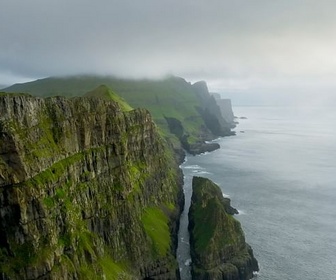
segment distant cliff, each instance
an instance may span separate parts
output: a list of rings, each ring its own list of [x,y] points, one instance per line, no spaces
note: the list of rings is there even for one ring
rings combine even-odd
[[[219,105],[221,103],[218,103],[214,96],[209,93],[207,85],[203,80],[192,85],[196,93],[201,101],[200,105],[198,109],[204,120],[207,126],[211,131],[214,135],[223,136],[229,136],[234,134],[231,130],[234,126],[232,126],[233,123],[225,118],[226,115],[230,115],[232,111],[231,102],[229,106],[223,107]],[[230,110],[227,113],[226,110]]]
[[[81,96],[96,87],[102,84],[106,85],[123,98],[134,108],[145,108],[149,110],[155,122],[160,128],[164,135],[168,140],[182,160],[184,155],[182,148],[192,154],[197,154],[207,151],[211,151],[219,148],[219,143],[208,144],[205,140],[211,140],[220,136],[232,135],[232,123],[226,119],[226,113],[217,104],[215,99],[209,94],[207,86],[205,82],[199,82],[192,85],[182,78],[176,77],[171,77],[159,80],[142,80],[120,79],[112,77],[96,76],[72,76],[74,77],[54,78],[48,78],[26,83],[13,85],[5,90],[9,92],[27,92],[33,95],[40,96],[54,96],[58,95],[67,96]],[[232,108],[228,108],[228,116],[232,112]]]
[[[67,99],[63,97],[41,98],[0,94],[0,279],[179,279],[179,274],[175,254],[178,223],[183,197],[181,186],[181,175],[170,151],[159,134],[148,111],[144,109],[123,108],[116,102],[93,97]],[[97,90],[104,93],[104,87]]]
[[[245,280],[253,277],[253,272],[258,270],[258,264],[253,255],[251,247],[245,242],[245,238],[239,222],[231,216],[235,211],[230,205],[230,201],[223,198],[222,192],[218,186],[208,179],[200,177],[193,177],[192,187],[193,191],[189,213],[189,224],[190,240],[192,263],[192,273],[193,279],[202,280],[210,279],[214,280],[218,279]]]
[[[220,94],[218,93],[212,93],[214,92],[210,93],[215,99],[220,109],[222,115],[226,122],[232,125],[232,128],[235,127],[236,123],[235,124],[235,119],[232,108],[231,100],[229,99],[222,99]]]

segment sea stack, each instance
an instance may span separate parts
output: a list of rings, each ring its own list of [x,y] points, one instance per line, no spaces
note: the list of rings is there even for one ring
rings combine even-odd
[[[230,214],[235,211],[227,211],[231,208],[230,201],[224,199],[221,191],[219,187],[209,179],[200,177],[193,177],[192,187],[193,191],[189,213],[189,225],[192,265],[192,278],[200,280],[211,279],[244,280],[253,278],[253,272],[259,270],[257,261],[254,256],[251,248],[245,241],[244,233],[239,222]]]

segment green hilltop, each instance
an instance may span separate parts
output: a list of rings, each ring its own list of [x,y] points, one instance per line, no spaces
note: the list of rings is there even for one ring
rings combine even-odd
[[[106,100],[112,100],[118,103],[122,110],[125,111],[130,111],[134,109],[122,98],[116,94],[110,89],[106,86],[104,85],[100,85],[100,86],[93,90],[85,94],[86,97],[95,97],[100,98]]]
[[[106,96],[106,94],[113,99],[124,104],[128,103],[132,108],[146,108],[150,113],[163,134],[173,146],[176,151],[181,151],[181,147],[193,154],[214,150],[220,146],[216,145],[209,145],[205,144],[205,140],[210,140],[220,136],[232,135],[231,129],[233,124],[226,123],[221,117],[220,110],[213,97],[209,93],[205,82],[200,82],[192,84],[182,78],[176,77],[170,77],[158,80],[151,80],[145,79],[139,80],[123,79],[107,76],[71,76],[69,77],[54,77],[42,79],[27,83],[21,84],[16,84],[3,90],[7,92],[25,92],[33,95],[42,97],[57,96],[63,96],[70,97],[88,95],[92,94],[91,90],[95,88],[95,95]]]

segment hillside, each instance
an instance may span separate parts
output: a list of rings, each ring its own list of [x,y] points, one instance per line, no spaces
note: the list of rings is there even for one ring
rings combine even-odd
[[[193,154],[212,150],[218,148],[218,145],[206,145],[204,140],[210,140],[216,137],[221,136],[232,135],[231,129],[232,125],[221,116],[219,107],[216,104],[215,100],[209,93],[206,85],[204,82],[193,85],[178,77],[172,77],[160,80],[141,80],[119,79],[111,77],[93,76],[75,76],[77,77],[53,78],[47,78],[28,83],[14,85],[6,89],[7,92],[26,92],[38,96],[81,96],[101,85],[105,85],[124,99],[134,108],[145,108],[149,110],[154,120],[159,127],[166,138],[168,138],[177,151],[181,149],[181,144],[184,149]]]

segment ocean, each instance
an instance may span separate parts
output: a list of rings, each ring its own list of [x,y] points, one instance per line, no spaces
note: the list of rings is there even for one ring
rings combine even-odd
[[[234,111],[236,116],[243,117],[236,128],[236,136],[220,138],[216,140],[221,146],[220,150],[197,156],[188,156],[182,167],[185,178],[184,190],[186,197],[186,209],[182,216],[179,237],[178,257],[182,280],[190,280],[190,259],[187,226],[187,213],[190,202],[192,176],[208,177],[220,186],[224,194],[231,198],[231,203],[241,214],[234,216],[241,222],[247,241],[252,247],[260,266],[260,271],[254,279],[267,280],[336,280],[336,124],[336,111],[331,108],[271,107],[235,107]]]

